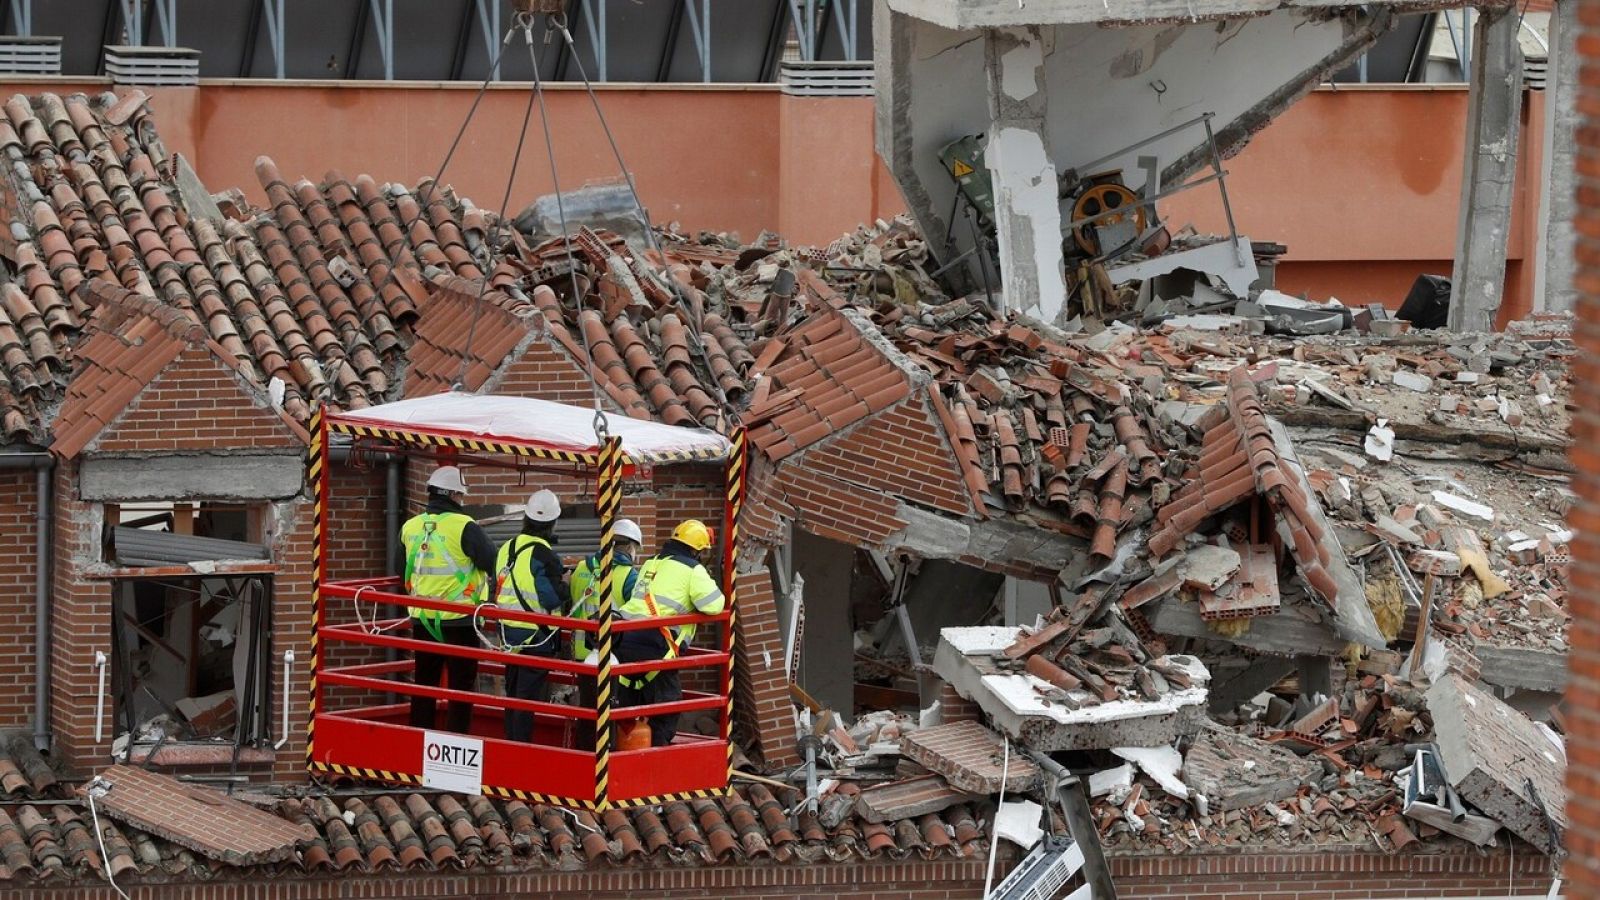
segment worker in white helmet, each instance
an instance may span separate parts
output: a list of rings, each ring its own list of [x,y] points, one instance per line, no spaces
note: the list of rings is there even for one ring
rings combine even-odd
[[[427,479],[428,499],[426,511],[407,520],[400,531],[405,553],[404,583],[407,594],[460,604],[460,612],[409,607],[414,640],[470,647],[478,645],[471,618],[473,606],[487,601],[487,588],[495,561],[495,547],[484,530],[465,513],[461,504],[468,490],[459,467],[441,466]],[[476,690],[477,660],[418,651],[415,655],[414,682],[419,685],[440,686],[442,676],[448,674],[448,687],[455,690]],[[415,696],[411,698],[410,726],[437,729],[435,698]],[[463,734],[471,731],[472,704],[449,701],[446,729]]]
[[[611,598],[613,609],[620,609],[633,592],[637,579],[635,564],[642,550],[643,538],[639,526],[630,519],[617,519],[614,528],[613,576]],[[601,553],[596,553],[579,563],[572,574],[570,583],[572,603],[570,617],[582,620],[593,620],[597,617],[600,600]],[[594,650],[594,634],[575,630],[572,634],[572,659],[584,662]],[[579,706],[595,708],[597,689],[593,677],[578,676]],[[592,746],[594,739],[594,727],[591,721],[578,720],[577,725],[576,745],[580,748]]]
[[[496,603],[501,609],[560,615],[566,604],[565,568],[553,548],[555,524],[561,513],[560,501],[551,490],[539,490],[530,496],[525,506],[521,532],[501,547],[496,564]],[[561,650],[559,629],[502,620],[501,633],[507,650],[524,655],[558,657]],[[547,669],[509,665],[505,666],[506,696],[512,698],[547,702]],[[506,739],[525,742],[532,740],[534,716],[531,712],[507,709],[505,721]]]

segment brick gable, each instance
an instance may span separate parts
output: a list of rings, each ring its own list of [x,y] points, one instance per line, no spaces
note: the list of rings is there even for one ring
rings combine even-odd
[[[970,515],[973,509],[950,442],[924,398],[925,390],[862,423],[859,427],[806,452],[798,463],[801,468],[826,474],[844,482],[889,493],[928,508],[959,515]]]
[[[134,396],[133,401],[88,444],[91,451],[135,453],[293,448],[305,445],[303,437],[282,414],[254,401],[235,375],[205,346],[191,346],[183,351]]]

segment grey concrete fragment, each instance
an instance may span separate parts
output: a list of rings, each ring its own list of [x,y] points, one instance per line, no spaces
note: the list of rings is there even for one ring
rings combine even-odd
[[[1568,824],[1565,809],[1565,763],[1562,751],[1527,717],[1452,673],[1430,686],[1425,699],[1435,725],[1435,739],[1446,778],[1464,801],[1547,854],[1559,851],[1559,837]]]
[[[1460,205],[1448,321],[1451,331],[1492,331],[1503,292],[1517,163],[1524,61],[1517,41],[1522,19],[1514,9],[1483,10],[1472,37],[1470,87]]]
[[[1575,309],[1576,292],[1573,280],[1575,258],[1576,142],[1575,135],[1578,119],[1576,98],[1579,87],[1579,58],[1576,45],[1578,29],[1576,1],[1564,0],[1553,7],[1550,24],[1550,42],[1545,89],[1546,94],[1541,188],[1539,233],[1533,296],[1534,312],[1563,312]]]
[[[79,484],[82,500],[98,502],[161,500],[261,500],[290,498],[300,493],[304,480],[304,462],[300,453],[284,454],[248,453],[169,455],[142,458],[97,456],[84,459],[80,471]]]
[[[1478,644],[1472,651],[1481,663],[1480,680],[1493,686],[1558,693],[1565,690],[1568,676],[1567,653],[1541,649]]]
[[[1244,734],[1209,728],[1202,730],[1184,758],[1181,778],[1194,791],[1204,795],[1212,810],[1231,810],[1280,801],[1294,795],[1301,786],[1312,783],[1323,775],[1322,766],[1314,760],[1301,758],[1291,751]]]
[[[1303,601],[1295,606],[1286,605],[1273,615],[1250,618],[1250,628],[1239,636],[1227,638],[1230,643],[1266,653],[1287,656],[1305,653],[1336,655],[1347,645],[1321,617]],[[1141,608],[1154,630],[1165,635],[1215,640],[1223,639],[1201,619],[1197,605],[1173,598],[1152,602]]]

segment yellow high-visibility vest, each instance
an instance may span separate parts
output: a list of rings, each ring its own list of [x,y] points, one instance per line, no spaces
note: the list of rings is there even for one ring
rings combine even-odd
[[[415,607],[407,608],[411,617],[420,621],[431,630],[436,629],[439,621],[462,618],[471,614],[470,606],[482,603],[486,598],[487,580],[474,567],[462,546],[463,531],[473,520],[465,514],[453,512],[419,514],[409,519],[402,528],[401,539],[406,550],[405,583],[407,593],[416,596],[463,603],[464,611],[439,611]]]
[[[677,558],[658,556],[647,561],[642,565],[632,594],[618,610],[618,615],[625,620],[672,617],[696,613],[712,615],[722,612],[726,605],[726,597],[704,566],[697,563],[690,565]],[[667,644],[666,660],[674,658],[692,641],[697,629],[693,623],[661,629]],[[625,686],[637,688],[654,679],[657,673],[651,672],[638,679],[618,678]]]

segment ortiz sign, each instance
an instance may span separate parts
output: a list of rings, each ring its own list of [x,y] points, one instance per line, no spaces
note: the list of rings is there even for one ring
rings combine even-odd
[[[424,786],[444,790],[469,794],[481,793],[483,764],[483,743],[481,739],[454,734],[424,731],[422,775]]]

